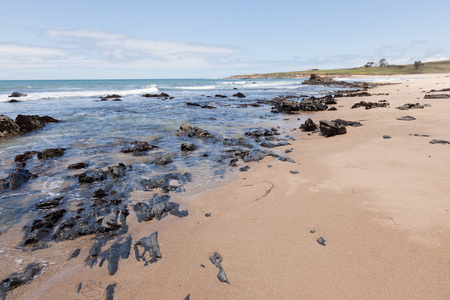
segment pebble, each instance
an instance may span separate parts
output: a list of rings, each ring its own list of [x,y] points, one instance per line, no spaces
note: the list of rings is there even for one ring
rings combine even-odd
[[[383,135],[383,139],[391,139],[391,136],[387,135]]]
[[[326,240],[324,239],[322,238],[324,237],[321,237],[317,239],[317,242],[323,246],[325,246],[325,244]]]
[[[316,232],[315,229],[311,229],[310,232],[311,233],[315,233]]]

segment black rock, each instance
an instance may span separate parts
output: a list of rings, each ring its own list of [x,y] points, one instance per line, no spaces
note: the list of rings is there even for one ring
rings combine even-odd
[[[195,144],[191,143],[182,143],[181,146],[181,151],[193,151],[195,150],[197,146]]]
[[[358,103],[355,103],[351,108],[353,109],[361,107],[365,107],[365,109],[370,109],[378,107],[386,107],[390,104],[384,100],[382,100],[380,101],[375,103],[373,102],[368,102],[362,101]]]
[[[152,164],[159,165],[165,165],[169,164],[173,162],[173,158],[172,155],[167,154],[164,154],[160,155],[152,161],[151,162]]]
[[[68,167],[68,169],[79,169],[86,168],[88,167],[88,163],[83,162],[79,162],[79,163],[70,164]]]
[[[11,97],[24,97],[28,95],[23,93],[18,92],[14,92],[10,95],[8,96]]]
[[[432,140],[428,143],[433,144],[450,144],[450,142],[448,141],[443,140],[439,139],[434,139]]]
[[[304,131],[313,131],[317,129],[318,128],[316,124],[315,124],[311,118],[308,118],[305,122],[305,123],[300,126],[300,130],[301,129]]]
[[[358,127],[363,126],[360,122],[354,121],[348,121],[340,119],[336,119],[331,121],[334,122],[339,125],[341,125],[347,127],[347,126]]]
[[[4,138],[18,135],[23,133],[22,132],[20,126],[7,116],[3,115],[0,115],[0,138]]]
[[[246,172],[251,168],[249,166],[245,166],[243,167],[242,167],[238,170],[241,172]]]
[[[243,98],[247,97],[245,95],[240,92],[239,92],[235,94],[234,93],[233,97]]]
[[[317,239],[317,242],[323,246],[325,246],[325,244],[326,240],[325,240],[321,237]]]
[[[446,99],[450,98],[450,94],[428,94],[424,96],[424,99]]]
[[[157,238],[158,236],[158,232],[154,232],[154,233],[147,237],[142,238],[134,244],[135,256],[138,261],[143,260],[146,267],[150,263],[158,262],[157,260],[162,258]],[[146,258],[146,253],[148,252],[149,259]],[[141,253],[140,248],[143,248]]]
[[[299,174],[299,171],[290,171],[291,174]]]
[[[36,208],[39,209],[49,209],[54,208],[60,205],[61,204],[61,200],[65,197],[60,197],[53,199],[43,202],[36,204]]]
[[[229,98],[227,96],[219,94],[216,94],[215,97],[218,98]]]
[[[5,190],[9,189],[13,190],[21,188],[20,187],[31,179],[36,177],[37,176],[33,174],[27,170],[20,168],[7,175],[9,176],[1,181],[3,186],[0,186],[0,190]]]
[[[243,159],[244,162],[259,161],[263,159],[267,156],[279,157],[279,155],[267,150],[264,150],[256,149],[245,154],[242,159]]]
[[[40,273],[43,267],[40,263],[31,263],[21,272],[16,272],[11,274],[5,279],[0,283],[0,299],[6,299],[8,292],[20,286],[28,283],[32,281],[36,275]]]
[[[66,149],[64,148],[53,148],[51,149],[47,149],[41,152],[38,152],[37,155],[39,159],[51,158],[63,156],[65,152]]]
[[[383,135],[383,139],[391,139],[391,136],[387,135]]]
[[[205,213],[205,217],[211,217],[211,213]]]
[[[132,240],[131,235],[128,235],[122,243],[123,237],[121,237],[115,242],[111,246],[111,247],[106,250],[98,255],[100,259],[99,267],[101,267],[106,260],[108,263],[108,269],[109,275],[113,275],[117,272],[118,268],[118,264],[120,259],[126,259],[130,256],[131,246]]]
[[[180,217],[184,217],[188,215],[188,210],[179,211],[179,204],[169,201],[170,196],[166,195],[162,195],[154,194],[153,197],[146,202],[140,202],[134,205],[133,208],[137,216],[138,222],[149,221],[155,218],[160,220],[169,214],[174,215]]]
[[[25,233],[24,235],[23,242],[18,246],[29,246],[27,245],[37,246],[41,245],[52,238],[51,234],[55,225],[63,218],[67,211],[64,209],[60,209],[58,210],[49,212],[42,216],[34,220],[24,228]]]
[[[154,149],[158,147],[157,146],[149,144],[150,143],[139,141],[135,141],[133,142],[121,149],[121,152],[125,153],[129,153],[146,152]]]
[[[122,163],[117,164],[119,165],[110,166],[108,167],[108,171],[111,176],[116,179],[125,175],[126,166]]]
[[[149,97],[164,98],[168,98],[171,96],[165,93],[161,93],[159,94],[145,94],[141,96],[145,97]]]
[[[396,118],[396,120],[408,121],[412,121],[417,119],[411,116],[403,116],[405,117]]]
[[[198,127],[193,126],[195,127],[189,125],[183,122],[178,130],[178,133],[181,134],[186,135],[190,137],[194,137],[211,138],[213,137],[213,135],[209,133],[209,132]]]
[[[339,124],[332,121],[328,121],[322,120],[320,122],[320,131],[327,137],[329,137],[337,135],[346,134],[347,132],[345,126]]]
[[[37,115],[22,115],[20,114],[16,116],[15,122],[20,128],[22,133],[25,133],[33,131],[39,129],[43,128],[45,126],[45,122]]]
[[[429,107],[432,105],[426,104],[422,105],[419,103],[407,103],[401,106],[395,108],[401,110],[418,109],[423,109],[425,107]]]
[[[87,171],[79,175],[78,178],[79,183],[92,183],[96,181],[102,181],[106,179],[107,177],[107,173],[100,169],[96,169],[98,170],[93,170]]]
[[[218,268],[219,268],[219,272],[217,276],[217,277],[221,282],[225,282],[229,284],[230,284],[224,271],[221,265],[221,263],[223,260],[223,259],[220,254],[216,251],[214,254],[209,257],[210,261]]]
[[[21,101],[14,99],[12,99],[7,102],[12,103],[16,103],[21,102]]]
[[[106,300],[113,300],[114,298],[114,296],[115,288],[117,284],[110,284],[112,285],[108,285],[106,289]]]
[[[77,248],[79,249],[74,250],[72,254],[69,256],[68,260],[78,257],[78,256],[81,252],[81,249]]]
[[[192,175],[189,173],[179,174],[181,173],[169,173],[164,175],[158,176],[156,176],[150,179],[145,179],[140,182],[141,185],[145,188],[150,190],[158,188],[167,189],[171,190],[171,189],[175,190],[179,187],[170,185],[171,180],[179,181],[177,182],[182,183],[190,182],[192,179]]]

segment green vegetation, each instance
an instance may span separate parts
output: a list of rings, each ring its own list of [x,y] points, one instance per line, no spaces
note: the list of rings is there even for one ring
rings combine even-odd
[[[369,63],[364,66],[355,68],[324,70],[310,70],[304,71],[282,72],[259,74],[236,75],[229,78],[234,79],[254,79],[277,78],[281,79],[286,78],[301,78],[308,77],[312,73],[320,75],[337,76],[362,75],[372,76],[373,75],[390,75],[413,74],[449,73],[450,73],[450,60],[423,63],[418,61],[413,64],[403,65],[388,65],[385,60],[380,60],[382,67],[374,67]]]

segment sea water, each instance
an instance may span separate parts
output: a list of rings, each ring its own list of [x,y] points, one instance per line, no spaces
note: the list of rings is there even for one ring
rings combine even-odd
[[[0,140],[0,178],[6,178],[15,168],[14,157],[27,151],[40,151],[50,148],[67,148],[63,157],[41,161],[35,158],[27,162],[26,168],[38,176],[17,190],[0,192],[0,233],[17,223],[33,218],[40,213],[35,208],[36,203],[64,195],[70,201],[85,197],[82,187],[77,187],[74,171],[66,169],[69,164],[82,161],[89,163],[89,169],[104,168],[122,162],[133,167],[120,186],[123,193],[128,194],[139,187],[140,180],[169,172],[190,172],[194,180],[189,186],[197,191],[219,184],[231,167],[220,159],[223,154],[224,144],[178,135],[177,130],[183,122],[207,130],[218,138],[241,138],[250,129],[276,127],[282,122],[283,116],[272,113],[270,104],[257,107],[249,105],[286,95],[299,97],[322,96],[334,91],[331,87],[301,85],[300,79],[281,80],[176,79],[164,80],[58,80],[0,81],[0,113],[14,119],[19,114],[44,116],[48,115],[61,121],[60,123],[49,123],[43,128],[27,134]],[[121,147],[134,141],[156,142],[159,148],[142,157],[120,153]],[[174,162],[166,166],[159,166],[149,163],[158,153],[172,154]],[[180,144],[184,142],[196,143],[198,149],[191,153],[181,153]],[[9,103],[11,92],[21,92],[28,96],[16,98],[19,103]],[[158,94],[163,92],[170,95],[169,99],[143,97],[144,94]],[[100,101],[100,98],[114,94],[120,95],[120,101]],[[215,107],[210,109],[186,105],[189,102]],[[244,93],[245,98],[233,97],[238,92]],[[214,97],[218,94],[228,98]]]

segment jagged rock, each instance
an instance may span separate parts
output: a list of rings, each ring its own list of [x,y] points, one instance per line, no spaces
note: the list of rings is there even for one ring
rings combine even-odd
[[[224,146],[240,146],[245,147],[250,149],[254,148],[253,145],[244,139],[242,138],[235,139],[225,138],[223,141]]]
[[[142,238],[134,244],[135,256],[138,261],[143,260],[145,266],[152,263],[157,262],[157,260],[162,258],[157,238],[158,238],[158,232],[154,232],[154,233],[147,237]],[[148,252],[149,259],[146,258],[146,253]],[[143,248],[141,253],[139,248]]]
[[[53,228],[58,221],[64,216],[67,211],[64,209],[60,209],[58,210],[49,212],[42,216],[34,220],[28,225],[24,227],[25,232],[24,236],[23,241],[19,246],[23,246],[34,245],[42,243],[46,241],[50,240]]]
[[[366,92],[353,92],[345,93],[341,91],[340,91],[335,94],[335,97],[362,97],[373,96],[370,93]]]
[[[43,121],[45,123],[57,123],[61,122],[59,120],[49,116],[41,116],[43,117],[39,117],[41,121]]]
[[[317,129],[317,124],[315,124],[311,118],[308,118],[305,122],[305,123],[300,126],[300,130],[301,129],[304,131],[313,131]]]
[[[214,254],[209,257],[210,261],[218,268],[219,268],[219,272],[217,276],[217,278],[220,280],[218,281],[224,282],[230,284],[228,280],[224,270],[221,265],[221,263],[223,260],[223,259],[220,254],[216,251]]]
[[[0,288],[0,299],[6,299],[8,292],[20,286],[28,283],[32,281],[36,275],[40,273],[43,267],[44,266],[36,262],[28,264],[26,268],[21,272],[16,272],[11,274],[5,279],[1,281]]]
[[[178,133],[186,135],[190,137],[194,137],[211,138],[213,137],[213,135],[209,133],[209,132],[198,127],[193,127],[189,125],[186,123],[182,123],[179,129],[178,128]]]
[[[159,155],[158,157],[151,161],[152,164],[159,165],[166,165],[172,163],[174,161],[172,155],[168,154],[161,154],[163,155]]]
[[[307,85],[320,85],[331,86],[329,85],[335,86],[356,87],[360,87],[364,86],[364,83],[360,82],[353,82],[351,83],[343,81],[337,81],[329,77],[324,76],[320,76],[316,74],[311,74],[309,79],[302,82],[302,84]]]
[[[88,167],[88,163],[83,162],[79,162],[79,163],[70,164],[68,167],[68,169],[79,169],[86,168]]]
[[[300,110],[305,111],[324,111],[328,109],[328,106],[325,104],[324,103],[323,99],[318,99],[314,97],[310,97],[309,99],[305,99],[301,101],[299,106]]]
[[[243,159],[244,162],[259,161],[263,159],[267,156],[279,157],[280,156],[270,151],[266,150],[255,149],[255,150],[249,152],[244,155],[242,159]]]
[[[110,248],[99,254],[98,257],[100,258],[99,267],[101,267],[106,260],[108,263],[108,269],[109,275],[113,275],[117,272],[118,268],[118,264],[120,259],[128,259],[131,249],[132,238],[129,234],[122,243],[123,237],[120,237],[117,241],[112,244]]]
[[[258,129],[251,131],[245,132],[245,135],[248,136],[256,138],[264,137],[268,137],[272,136],[279,135],[278,131],[276,128],[272,128],[270,129]]]
[[[239,92],[235,94],[234,93],[233,97],[243,98],[247,97],[245,95],[240,92]]]
[[[59,157],[64,155],[66,149],[64,148],[53,148],[51,149],[47,149],[41,152],[38,152],[37,155],[39,159],[52,158]]]
[[[425,107],[429,107],[432,105],[426,104],[422,105],[419,103],[414,103],[416,104],[411,103],[407,103],[401,106],[395,108],[401,110],[418,109],[423,109]]]
[[[446,99],[450,98],[450,94],[428,94],[424,96],[424,99]]]
[[[276,109],[276,112],[283,112],[288,113],[295,112],[301,110],[301,102],[287,99],[284,99],[280,101],[277,100],[279,99],[273,99],[274,109]]]
[[[384,100],[382,100],[380,101],[375,103],[373,102],[368,102],[362,101],[358,103],[355,103],[351,108],[353,109],[361,107],[365,107],[365,109],[370,109],[378,107],[386,107],[390,104]]]
[[[119,165],[110,166],[108,167],[108,171],[111,176],[116,179],[125,175],[126,166],[122,163],[117,164]]]
[[[242,167],[238,170],[241,172],[246,172],[251,168],[249,166],[245,166],[243,167]]]
[[[94,191],[93,198],[98,199],[102,199],[108,196],[108,194],[102,189],[98,189]]]
[[[330,137],[336,135],[345,134],[348,132],[347,131],[345,127],[346,126],[340,125],[332,121],[321,120],[320,123],[319,128],[320,126],[320,130],[325,136]]]
[[[191,143],[182,143],[181,146],[181,151],[194,151],[196,149],[196,145]]]
[[[106,179],[107,177],[107,173],[100,169],[96,169],[98,170],[93,170],[87,171],[83,173],[78,176],[79,183],[91,183],[97,181],[102,181]]]
[[[188,210],[179,211],[179,204],[173,202],[169,202],[170,196],[154,194],[152,198],[147,201],[149,202],[140,202],[134,205],[133,208],[137,216],[138,222],[149,221],[155,218],[159,220],[168,215],[169,213],[176,216],[180,217],[184,217],[188,215]]]
[[[188,182],[192,180],[192,175],[189,173],[179,174],[181,173],[170,173],[168,174],[163,175],[159,176],[156,176],[150,179],[145,179],[141,181],[141,184],[144,188],[152,190],[152,189],[161,188],[164,190],[168,190],[175,189],[178,187],[169,184],[173,180],[183,183]]]
[[[326,240],[321,237],[317,239],[317,242],[323,246],[325,246],[325,244]]]
[[[33,131],[39,129],[43,128],[45,126],[45,122],[37,115],[22,115],[20,114],[16,116],[15,122],[20,128],[22,133],[25,133]]]
[[[21,130],[20,126],[7,116],[3,115],[0,115],[0,137],[4,138],[18,135],[22,133]]]
[[[81,252],[81,249],[79,248],[75,250],[74,250],[70,256],[69,256],[68,260],[78,257]]]
[[[23,93],[17,92],[13,92],[12,94],[7,97],[16,97],[14,98],[19,97],[24,97],[28,95]]]
[[[108,285],[106,289],[106,299],[104,300],[113,300],[114,298],[115,286],[116,288],[117,283],[109,285]]]
[[[38,209],[51,209],[56,207],[60,205],[61,204],[61,200],[65,197],[62,197],[64,196],[53,199],[47,200],[48,201],[38,203],[35,207]]]
[[[157,146],[149,144],[150,143],[139,141],[135,141],[133,142],[121,149],[121,152],[126,153],[131,153],[146,152],[154,149],[158,147]]]

